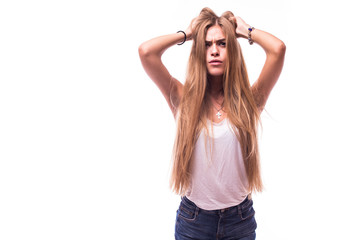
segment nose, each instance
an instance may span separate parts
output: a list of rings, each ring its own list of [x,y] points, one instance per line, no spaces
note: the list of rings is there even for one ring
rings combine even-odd
[[[211,47],[211,56],[219,56],[219,53],[217,45],[214,43],[213,43]]]

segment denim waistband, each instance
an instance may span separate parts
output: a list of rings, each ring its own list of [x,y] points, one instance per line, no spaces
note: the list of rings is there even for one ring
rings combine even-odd
[[[186,205],[191,206],[208,213],[212,214],[217,214],[221,213],[221,214],[232,211],[232,210],[237,209],[235,210],[239,210],[244,206],[246,206],[250,203],[248,202],[253,200],[249,199],[249,196],[246,197],[240,204],[226,208],[213,210],[206,210],[198,207],[195,203],[190,200],[185,196],[184,195],[181,199]]]

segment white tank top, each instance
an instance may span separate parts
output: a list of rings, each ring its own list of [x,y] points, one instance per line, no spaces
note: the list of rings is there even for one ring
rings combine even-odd
[[[219,123],[213,123],[208,119],[208,124],[210,136],[207,135],[205,129],[202,130],[195,145],[192,162],[191,183],[189,189],[185,195],[199,207],[206,210],[213,210],[226,208],[237,205],[243,201],[250,192],[245,168],[240,144],[227,118]],[[211,122],[213,125],[213,136],[211,136]],[[207,150],[205,147],[205,138],[207,142]],[[210,146],[213,154],[210,154]],[[211,140],[214,139],[213,146]]]

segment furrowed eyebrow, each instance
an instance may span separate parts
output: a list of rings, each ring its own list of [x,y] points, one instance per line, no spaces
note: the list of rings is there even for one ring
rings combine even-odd
[[[227,39],[223,38],[221,39],[215,40],[215,42],[220,43],[218,42],[223,42]],[[205,41],[206,44],[211,43],[213,42],[211,41]]]

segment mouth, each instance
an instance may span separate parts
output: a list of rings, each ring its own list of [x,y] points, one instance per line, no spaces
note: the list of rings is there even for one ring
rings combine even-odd
[[[222,64],[222,61],[218,60],[212,60],[208,63],[211,65],[218,65]]]

